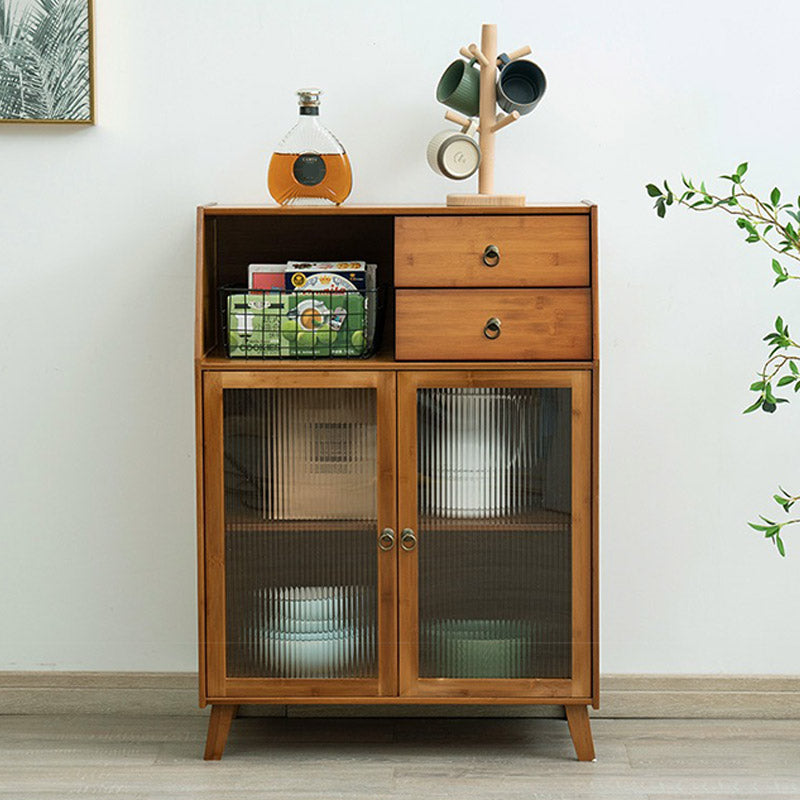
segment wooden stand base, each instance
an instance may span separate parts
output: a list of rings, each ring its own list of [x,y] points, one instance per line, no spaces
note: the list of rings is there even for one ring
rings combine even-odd
[[[517,207],[525,205],[525,195],[499,194],[447,194],[447,206],[512,206]]]
[[[578,761],[595,761],[595,753],[587,706],[579,705],[565,705],[565,711],[570,733]]]
[[[204,758],[206,760],[220,760],[223,753],[232,722],[238,711],[238,705],[218,705],[214,704],[210,716]]]

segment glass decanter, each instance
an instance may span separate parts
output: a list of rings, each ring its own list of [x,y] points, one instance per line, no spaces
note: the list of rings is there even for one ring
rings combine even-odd
[[[352,172],[348,157],[343,147],[336,137],[319,122],[320,89],[302,89],[297,92],[299,99],[299,120],[281,141],[270,159],[267,175],[267,186],[270,194],[280,205],[297,204],[311,204],[326,201],[339,205],[349,196],[352,186]]]

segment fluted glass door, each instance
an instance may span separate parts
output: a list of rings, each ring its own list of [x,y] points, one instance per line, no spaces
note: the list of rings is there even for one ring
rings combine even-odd
[[[404,690],[411,693],[440,693],[449,681],[463,692],[481,692],[488,680],[515,693],[535,691],[535,680],[557,693],[572,694],[588,668],[584,629],[588,622],[587,592],[578,591],[587,578],[585,556],[589,543],[589,373],[416,374],[402,380],[401,417],[409,417],[399,439],[414,437],[415,454],[401,464],[400,522],[406,547],[400,554]]]
[[[330,379],[306,375],[290,380],[282,376],[254,376],[252,380],[219,387],[221,424],[222,513],[219,546],[223,559],[219,597],[224,605],[218,647],[228,681],[297,681],[299,686],[353,682],[355,694],[375,692],[385,671],[387,648],[387,620],[393,619],[393,609],[379,608],[381,582],[392,581],[393,553],[379,548],[380,524],[389,528],[393,488],[379,485],[380,462],[393,456],[378,428],[379,405],[387,400],[376,376],[349,377],[360,385],[348,386],[348,375],[336,377],[336,385],[325,385]]]

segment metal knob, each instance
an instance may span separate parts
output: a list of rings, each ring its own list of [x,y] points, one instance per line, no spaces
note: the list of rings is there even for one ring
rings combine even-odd
[[[409,528],[405,528],[402,532],[400,539],[400,545],[402,549],[409,552],[414,550],[417,545],[417,538],[413,530]]]
[[[500,261],[500,252],[498,247],[493,244],[488,244],[483,252],[482,261],[488,267],[494,267],[498,265]]]
[[[390,528],[384,528],[378,538],[378,546],[383,551],[389,551],[394,548],[395,540],[395,532]]]
[[[501,320],[495,317],[491,317],[486,323],[483,329],[484,336],[488,339],[493,340],[498,338],[501,333]]]

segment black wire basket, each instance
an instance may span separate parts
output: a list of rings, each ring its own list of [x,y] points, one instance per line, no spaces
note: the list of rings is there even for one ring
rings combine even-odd
[[[289,291],[278,289],[249,289],[223,286],[219,291],[223,338],[228,358],[268,359],[273,358],[366,358],[374,353],[378,346],[383,314],[382,290],[378,288],[332,291]]]

